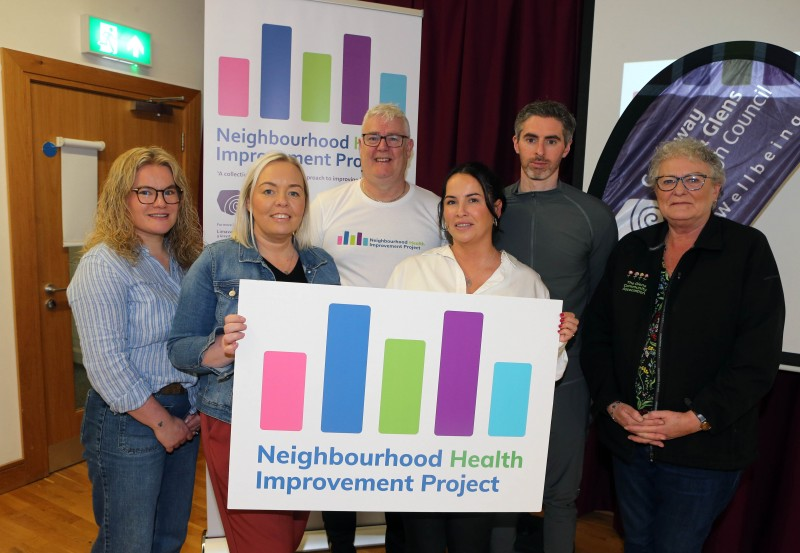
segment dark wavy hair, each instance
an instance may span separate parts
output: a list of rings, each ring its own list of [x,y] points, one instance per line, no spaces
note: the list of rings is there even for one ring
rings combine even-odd
[[[438,217],[439,225],[452,245],[452,237],[445,227],[443,215],[445,197],[447,193],[447,184],[451,177],[457,174],[465,174],[474,178],[480,185],[483,191],[486,207],[495,219],[496,223],[492,230],[493,242],[497,236],[500,231],[500,216],[495,216],[494,204],[497,200],[501,200],[501,216],[505,208],[504,184],[494,172],[481,162],[468,162],[456,166],[449,172],[445,179],[438,208]]]

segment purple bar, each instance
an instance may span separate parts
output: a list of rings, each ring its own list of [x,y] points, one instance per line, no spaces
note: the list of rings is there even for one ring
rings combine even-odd
[[[363,235],[362,232],[358,232],[357,235],[357,245],[362,245],[362,239]]]
[[[249,106],[249,59],[226,57],[219,57],[218,64],[218,114],[224,116],[233,116],[244,117],[248,116]]]
[[[483,314],[474,312],[446,311],[444,315],[435,424],[435,434],[441,436],[471,436],[473,432],[481,348]]]
[[[364,115],[369,107],[369,90],[371,47],[371,38],[367,36],[345,34],[343,45],[342,105],[341,110],[341,122],[345,124],[361,124]]]

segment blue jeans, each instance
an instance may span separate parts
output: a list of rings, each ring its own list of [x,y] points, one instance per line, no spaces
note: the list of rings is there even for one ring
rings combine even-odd
[[[149,428],[128,415],[114,413],[95,391],[90,390],[87,397],[81,435],[91,483],[94,515],[100,531],[92,547],[92,553],[174,553],[179,553],[185,540],[191,508],[199,439],[194,439],[168,454]],[[188,395],[156,395],[156,399],[173,415],[183,418],[189,413]]]
[[[616,492],[624,527],[625,553],[700,553],[714,521],[729,503],[738,486],[742,471],[721,471],[686,467],[649,460],[649,447],[637,446],[633,461],[628,464],[615,456],[613,460]]]

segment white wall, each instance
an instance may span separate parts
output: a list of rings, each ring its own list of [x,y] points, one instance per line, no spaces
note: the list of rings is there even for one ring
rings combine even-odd
[[[593,173],[603,148],[620,114],[620,89],[623,65],[629,62],[675,60],[697,49],[717,43],[740,40],[759,41],[778,45],[795,52],[800,51],[800,34],[793,22],[800,20],[800,3],[796,0],[675,0],[666,3],[658,0],[596,0],[594,28],[593,32],[584,181],[584,189],[588,188]]]
[[[150,32],[154,51],[152,67],[141,69],[139,76],[201,90],[203,79],[203,46],[204,0],[65,0],[0,0],[0,46],[69,62],[127,73],[131,67],[81,54],[80,15],[88,14]],[[6,172],[4,118],[0,108],[0,322],[0,383],[0,420],[4,423],[0,435],[0,466],[22,457],[17,368],[10,257],[8,210],[8,186]]]

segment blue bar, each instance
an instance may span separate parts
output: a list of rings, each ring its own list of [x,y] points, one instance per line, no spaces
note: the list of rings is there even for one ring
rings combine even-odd
[[[279,25],[262,24],[261,81],[260,114],[262,118],[288,120],[290,115],[290,88],[292,31],[291,27]]]
[[[346,433],[362,433],[363,419],[371,307],[362,305],[332,304],[329,306],[323,390],[321,431],[325,432]]]
[[[349,243],[350,236],[349,231],[345,230],[343,233],[343,237],[342,244],[344,245],[348,245]]]
[[[515,363],[497,362],[494,367],[488,434],[492,436],[505,437],[523,437],[526,433],[531,381],[532,365],[525,363]]]
[[[404,112],[406,111],[407,89],[407,76],[402,74],[380,73],[380,90],[379,95],[380,99],[380,103],[396,103]]]

